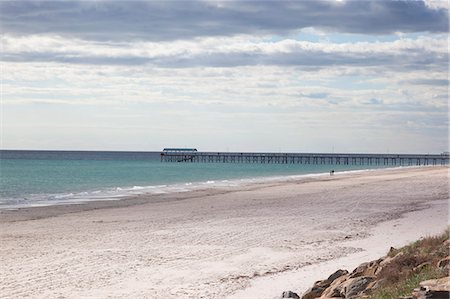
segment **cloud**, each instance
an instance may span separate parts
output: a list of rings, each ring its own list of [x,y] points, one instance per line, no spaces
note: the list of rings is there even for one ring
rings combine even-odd
[[[449,2],[445,0],[425,0],[425,4],[429,7],[435,9],[449,9]]]
[[[364,104],[371,105],[379,105],[383,104],[383,101],[379,99],[375,98],[372,98],[364,102]]]
[[[301,95],[308,98],[317,99],[323,99],[327,98],[330,94],[327,92],[315,92],[307,94],[303,94]]]
[[[313,42],[286,39],[274,42],[269,42],[262,38],[253,38],[246,36],[241,36],[226,38],[205,38],[192,41],[148,42],[89,42],[77,39],[68,39],[52,36],[34,36],[17,37],[6,35],[2,37],[3,51],[1,60],[17,62],[56,62],[74,64],[109,65],[148,65],[156,67],[173,68],[208,67],[229,67],[263,65],[297,66],[314,69],[333,66],[347,66],[386,67],[391,69],[414,70],[435,68],[445,70],[448,61],[447,48],[447,40],[439,35],[434,38],[422,36],[414,39],[404,38],[389,42],[361,42],[347,43]]]
[[[134,144],[125,128],[141,127],[163,146],[167,141],[164,136],[178,139],[184,137],[179,131],[180,124],[189,123],[195,132],[213,128],[215,132],[221,130],[231,135],[223,143],[230,143],[235,136],[242,136],[242,128],[248,131],[248,138],[259,132],[266,137],[275,138],[280,131],[296,135],[304,129],[304,136],[317,141],[316,130],[323,130],[322,138],[327,140],[328,136],[340,134],[351,150],[359,149],[361,144],[345,138],[359,131],[358,136],[379,136],[381,151],[388,145],[392,151],[395,147],[385,139],[388,133],[394,131],[401,137],[412,132],[422,139],[435,136],[438,143],[430,141],[428,151],[441,151],[440,146],[446,140],[448,119],[446,98],[432,100],[430,95],[436,92],[436,87],[427,85],[401,85],[411,93],[403,96],[397,85],[398,79],[440,78],[443,74],[424,71],[399,73],[364,73],[365,68],[359,68],[355,77],[354,67],[323,68],[315,72],[304,71],[300,68],[288,68],[281,66],[244,66],[232,68],[156,68],[143,65],[134,66],[100,65],[93,67],[78,64],[52,63],[24,63],[4,62],[3,67],[3,104],[7,113],[4,122],[8,135],[4,144],[9,147],[37,147],[31,140],[37,135],[50,148],[59,142],[54,128],[68,128],[63,132],[79,145],[86,141],[78,126],[87,126],[86,133],[104,137],[102,129],[106,126],[122,128],[124,132],[112,129],[110,134],[127,146]],[[387,85],[380,89],[373,89],[369,83],[364,89],[345,88],[338,84],[344,77],[359,84],[375,79]],[[415,138],[397,147],[397,151],[410,150],[417,143]],[[192,142],[211,146],[208,138],[199,138],[197,134],[197,139]],[[367,105],[369,99],[382,99],[384,103],[377,105]],[[271,144],[253,143],[261,150],[267,150]],[[92,142],[84,144],[86,149],[98,145],[94,137]],[[14,138],[21,137],[28,143],[14,143]],[[120,115],[136,115],[140,113],[146,116],[125,118]],[[328,97],[320,100],[320,93],[327,93]],[[168,131],[155,133],[155,127]],[[285,139],[285,146],[296,146]],[[416,124],[406,126],[408,121]],[[74,149],[68,145],[62,148]]]
[[[449,80],[447,79],[414,79],[406,82],[406,83],[416,85],[423,85],[442,86],[448,86],[449,84]]]
[[[4,73],[3,84],[3,104],[22,104],[42,102],[53,102],[58,104],[115,106],[119,107],[157,103],[162,106],[154,110],[162,111],[178,109],[185,111],[199,111],[201,107],[209,111],[214,109],[236,113],[250,110],[254,112],[291,113],[314,111],[328,111],[334,105],[339,105],[341,110],[356,111],[366,110],[389,111],[421,111],[419,112],[447,111],[447,98],[435,98],[432,94],[446,93],[431,86],[402,86],[409,90],[411,94],[403,94],[396,82],[391,79],[403,75],[393,73],[372,75],[360,73],[358,77],[346,75],[348,67],[324,68],[316,72],[305,71],[300,68],[286,68],[282,66],[244,66],[232,68],[181,68],[171,69],[142,66],[127,66],[101,65],[94,67],[86,67],[85,65],[56,63],[19,63],[7,62],[3,64]],[[381,89],[374,89],[372,84],[364,84],[374,79],[380,80],[378,76],[385,77]],[[357,83],[360,88],[342,86],[342,80]],[[368,99],[384,99],[381,105],[368,105]],[[424,70],[417,78],[423,77]],[[413,79],[412,74],[408,72],[409,78]]]
[[[320,135],[328,143],[328,135],[342,135],[342,141],[351,144],[350,136],[377,136],[382,147],[391,141],[382,135],[401,132],[403,140],[411,133],[423,140],[436,135],[434,149],[447,140],[448,114],[448,8],[431,1],[319,1],[142,1],[136,2],[114,1],[0,1],[1,36],[3,77],[3,103],[8,109],[4,122],[9,129],[5,144],[12,147],[11,141],[18,136],[26,141],[30,137],[45,141],[54,128],[64,127],[68,120],[73,130],[70,140],[77,142],[83,139],[76,128],[87,125],[95,136],[102,136],[102,127],[146,128],[152,139],[164,143],[166,136],[186,137],[176,131],[180,124],[190,123],[199,131],[214,128],[213,132],[220,130],[230,135],[223,142],[230,142],[245,129],[250,134],[241,138],[247,140],[260,131],[261,141],[256,146],[265,150],[281,132],[290,132],[294,136],[303,131],[309,141]],[[173,124],[172,134],[158,135],[160,124]],[[409,150],[417,144],[417,138],[413,138],[401,148]],[[290,140],[304,140],[281,134],[289,146],[297,146]],[[209,145],[212,138],[195,139]],[[114,139],[129,138],[130,134],[125,133]],[[322,130],[323,134],[311,133],[311,129]],[[353,146],[359,147],[361,142],[355,138]],[[60,137],[53,144],[47,140],[48,148],[58,143]],[[48,124],[44,131],[38,128],[41,124]]]
[[[16,35],[49,34],[73,37],[87,40],[110,41],[124,41],[135,40],[158,41],[183,40],[209,36],[232,36],[242,34],[254,35],[287,34],[306,28],[315,28],[329,32],[338,32],[372,34],[389,34],[399,32],[448,32],[448,9],[429,5],[422,1],[373,1],[248,1],[122,1],[0,1],[0,16],[3,33]]]

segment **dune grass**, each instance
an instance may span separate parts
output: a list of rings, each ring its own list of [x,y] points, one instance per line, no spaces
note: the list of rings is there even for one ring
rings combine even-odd
[[[437,267],[437,262],[450,254],[448,244],[450,230],[448,228],[446,232],[438,236],[427,237],[399,249],[394,249],[389,252],[388,256],[394,259],[381,270],[377,277],[380,282],[379,287],[371,294],[369,298],[374,299],[397,299],[401,296],[411,295],[412,291],[416,288],[418,288],[421,281],[440,278],[449,275],[447,271]]]

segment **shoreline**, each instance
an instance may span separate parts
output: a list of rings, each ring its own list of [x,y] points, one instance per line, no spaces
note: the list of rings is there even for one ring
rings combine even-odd
[[[168,298],[195,297],[222,298],[245,293],[247,298],[272,298],[281,295],[289,282],[300,292],[312,284],[299,280],[301,270],[310,279],[315,279],[309,268],[347,259],[357,264],[358,256],[366,260],[369,253],[386,252],[392,244],[386,245],[389,240],[401,240],[401,234],[418,232],[418,227],[409,220],[402,227],[403,219],[408,219],[411,212],[421,221],[433,220],[433,228],[448,226],[448,167],[386,169],[284,182],[252,184],[244,187],[211,189],[154,196],[142,196],[120,201],[2,211],[0,217],[3,228],[0,232],[0,257],[4,263],[1,276],[0,293],[12,298],[35,297],[109,297],[113,298],[136,297]],[[375,236],[384,242],[363,243]],[[274,285],[278,290],[271,291],[259,286]],[[318,278],[323,278],[324,274],[317,270]]]
[[[0,223],[7,221],[17,221],[38,219],[57,216],[62,214],[79,212],[99,209],[124,207],[162,201],[181,200],[184,198],[196,197],[208,194],[220,194],[257,188],[260,186],[268,187],[291,182],[296,183],[306,183],[317,180],[329,180],[343,178],[348,176],[363,175],[367,173],[378,172],[427,169],[448,168],[447,166],[398,166],[398,167],[359,169],[354,170],[338,171],[331,177],[328,172],[279,176],[249,178],[226,180],[219,181],[229,183],[224,185],[208,185],[208,181],[204,181],[192,183],[178,183],[164,186],[171,188],[175,191],[163,192],[147,192],[129,195],[117,196],[108,198],[67,201],[56,201],[53,203],[38,205],[0,206]],[[185,186],[187,184],[194,184],[193,189]],[[180,190],[183,186],[187,187],[183,190]]]
[[[110,202],[132,199],[143,196],[150,196],[166,194],[192,192],[212,189],[235,188],[246,187],[250,185],[261,184],[281,183],[293,181],[307,180],[313,178],[328,176],[329,171],[300,174],[291,174],[267,176],[255,177],[249,177],[230,179],[218,179],[189,182],[184,182],[156,185],[126,187],[122,186],[93,191],[89,191],[40,195],[38,196],[48,199],[34,199],[30,200],[22,199],[17,199],[17,204],[0,203],[0,212],[6,210],[13,210],[33,208],[38,208],[54,206],[77,205],[101,202],[103,201]],[[402,169],[412,169],[428,167],[446,167],[444,166],[396,166],[398,167],[374,168],[367,168],[348,170],[337,170],[334,175],[339,176],[349,174],[354,174],[374,171],[378,171]],[[13,201],[13,199],[8,199],[8,201]],[[60,199],[51,199],[57,197]],[[329,165],[331,169],[333,165]]]

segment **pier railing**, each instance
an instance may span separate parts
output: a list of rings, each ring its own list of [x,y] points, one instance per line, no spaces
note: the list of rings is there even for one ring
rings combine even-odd
[[[179,162],[202,163],[253,163],[268,164],[272,163],[279,164],[311,164],[316,165],[320,164],[337,165],[385,165],[400,166],[443,165],[449,165],[450,158],[448,154],[361,154],[299,153],[259,153],[217,152],[161,152],[161,162]]]

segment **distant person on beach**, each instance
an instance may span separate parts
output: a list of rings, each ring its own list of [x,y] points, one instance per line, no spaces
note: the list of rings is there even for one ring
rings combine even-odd
[[[333,176],[335,171],[333,170],[330,171],[330,176]]]

